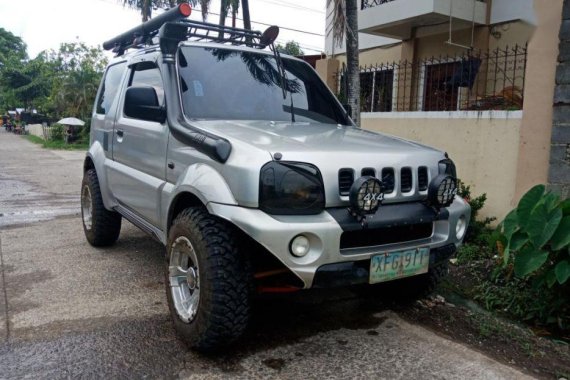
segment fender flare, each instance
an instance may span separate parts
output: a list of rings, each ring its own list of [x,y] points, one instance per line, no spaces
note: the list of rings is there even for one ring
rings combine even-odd
[[[92,161],[96,171],[99,183],[99,187],[101,192],[103,203],[106,209],[111,210],[117,205],[116,202],[112,196],[108,186],[107,175],[105,164],[107,158],[104,150],[99,141],[94,141],[86,154],[86,157],[84,161],[84,171],[86,171],[86,162],[88,158]]]

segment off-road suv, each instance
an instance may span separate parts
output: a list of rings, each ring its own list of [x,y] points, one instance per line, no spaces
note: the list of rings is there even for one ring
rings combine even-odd
[[[378,296],[417,297],[430,291],[447,269],[446,263],[463,239],[471,211],[464,200],[456,196],[455,164],[442,152],[416,143],[355,128],[348,114],[307,62],[280,54],[272,46],[279,30],[273,26],[263,33],[189,21],[190,6],[184,4],[104,44],[118,55],[108,66],[99,90],[92,117],[90,147],[85,160],[81,196],[82,216],[86,238],[93,246],[110,246],[118,239],[123,217],[166,245],[166,294],[176,329],[194,349],[215,350],[230,344],[242,334],[248,321],[251,297],[257,292],[286,292],[304,289],[342,286],[378,292]],[[381,287],[387,281],[392,290],[384,292]]]

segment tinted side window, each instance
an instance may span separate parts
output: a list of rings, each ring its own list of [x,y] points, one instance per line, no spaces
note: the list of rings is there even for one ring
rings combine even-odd
[[[120,83],[121,78],[127,62],[123,62],[109,67],[106,72],[99,98],[97,99],[97,103],[96,112],[99,114],[106,114],[114,99],[117,93]]]
[[[154,88],[157,94],[160,106],[163,106],[165,101],[163,81],[159,70],[154,64],[150,64],[147,62],[133,66],[131,76],[128,87],[137,86],[150,86]]]

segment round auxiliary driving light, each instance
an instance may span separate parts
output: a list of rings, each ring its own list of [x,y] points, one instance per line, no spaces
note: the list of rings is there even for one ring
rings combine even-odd
[[[349,193],[349,197],[352,210],[362,214],[370,214],[375,213],[385,197],[382,188],[382,183],[379,179],[368,176],[357,178],[357,180],[353,184]]]
[[[457,187],[456,180],[452,176],[441,174],[432,180],[429,186],[428,193],[428,197],[429,201],[433,206],[440,207],[448,207],[452,203],[454,198],[457,193]]]
[[[461,216],[458,220],[456,226],[456,236],[457,240],[461,240],[464,236],[466,231],[466,225],[467,227],[466,219],[465,215],[461,215]]]
[[[297,257],[303,257],[309,252],[310,248],[310,243],[308,238],[303,235],[298,235],[291,241],[290,248],[291,254]]]

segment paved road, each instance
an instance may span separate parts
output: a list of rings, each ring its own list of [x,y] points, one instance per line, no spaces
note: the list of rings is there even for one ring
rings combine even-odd
[[[393,312],[357,299],[347,292],[307,292],[291,296],[265,299],[257,302],[251,328],[238,347],[221,356],[203,356],[190,351],[177,339],[170,321],[165,300],[163,277],[163,247],[126,222],[119,241],[113,248],[103,250],[91,248],[85,241],[79,216],[78,198],[83,153],[46,151],[16,136],[0,132],[0,378],[10,379],[27,377],[56,379],[81,377],[112,378],[279,378],[288,379],[335,378],[510,379],[523,379],[524,375],[464,346],[444,339],[420,327],[404,322]]]

